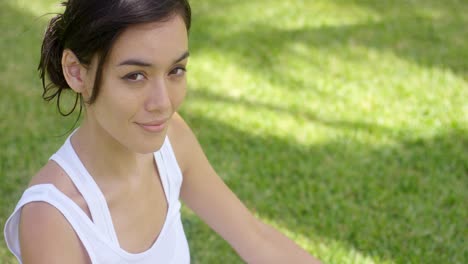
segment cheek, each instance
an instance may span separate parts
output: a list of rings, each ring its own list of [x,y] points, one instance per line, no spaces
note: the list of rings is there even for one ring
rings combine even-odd
[[[137,94],[129,90],[123,89],[118,82],[108,81],[104,84],[103,84],[100,91],[97,99],[95,103],[101,114],[105,114],[108,118],[113,119],[131,118],[135,114],[136,110],[136,104],[140,99]]]
[[[171,102],[174,111],[178,111],[177,110],[184,100],[185,99],[186,91],[186,85],[184,84],[181,88],[173,90],[172,90],[170,94]]]

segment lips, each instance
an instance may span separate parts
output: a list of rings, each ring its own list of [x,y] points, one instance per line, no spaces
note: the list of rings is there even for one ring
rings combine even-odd
[[[164,120],[158,121],[154,121],[142,123],[135,123],[145,130],[149,132],[162,132],[166,126],[168,120],[166,119]]]

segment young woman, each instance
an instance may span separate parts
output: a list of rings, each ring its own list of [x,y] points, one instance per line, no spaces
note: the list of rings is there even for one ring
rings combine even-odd
[[[189,249],[180,218],[180,198],[211,227],[227,241],[247,263],[318,263],[314,258],[283,235],[255,218],[218,176],[209,163],[190,128],[176,111],[183,101],[186,90],[186,65],[189,57],[187,37],[191,19],[190,7],[186,0],[69,0],[65,4],[65,11],[51,20],[44,38],[39,68],[44,86],[44,99],[49,100],[56,99],[60,110],[60,94],[70,88],[76,93],[79,108],[84,107],[85,113],[83,121],[42,169],[34,176],[5,227],[5,237],[9,248],[21,263],[49,264],[56,263],[190,263]],[[46,85],[46,76],[51,82]]]

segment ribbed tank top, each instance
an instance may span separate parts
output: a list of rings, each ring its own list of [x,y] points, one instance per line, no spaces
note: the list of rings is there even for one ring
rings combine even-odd
[[[25,190],[13,213],[6,222],[4,232],[5,240],[9,249],[16,257],[21,264],[22,262],[19,239],[19,225],[21,208],[27,203],[39,201],[49,203],[62,213],[77,234],[88,254],[93,264],[147,264],[162,263],[183,264],[190,263],[189,249],[180,216],[181,203],[179,197],[182,180],[182,174],[167,136],[162,146],[154,155],[164,191],[168,204],[168,209],[165,221],[157,239],[149,249],[140,253],[129,253],[120,247],[107,203],[103,194],[94,180],[82,163],[71,145],[70,136],[63,145],[50,159],[55,161],[68,175],[87,203],[93,220],[91,220],[81,208],[52,184],[41,184],[32,186]]]

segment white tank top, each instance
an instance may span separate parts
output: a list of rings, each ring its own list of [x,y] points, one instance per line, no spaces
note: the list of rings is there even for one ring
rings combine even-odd
[[[50,159],[54,161],[61,166],[71,179],[85,200],[92,216],[93,222],[81,208],[52,184],[41,184],[29,187],[23,194],[14,211],[7,221],[4,230],[5,240],[9,249],[16,257],[21,264],[22,262],[19,239],[19,230],[20,210],[27,203],[38,201],[47,202],[61,212],[78,235],[93,264],[122,264],[126,263],[143,264],[165,263],[182,264],[190,263],[189,249],[180,216],[180,206],[179,195],[182,182],[182,174],[177,162],[171,145],[167,136],[160,150],[154,153],[154,156],[168,204],[168,212],[163,226],[157,239],[149,249],[140,253],[129,253],[120,247],[109,210],[104,195],[79,159],[70,142],[70,135],[63,145]]]

